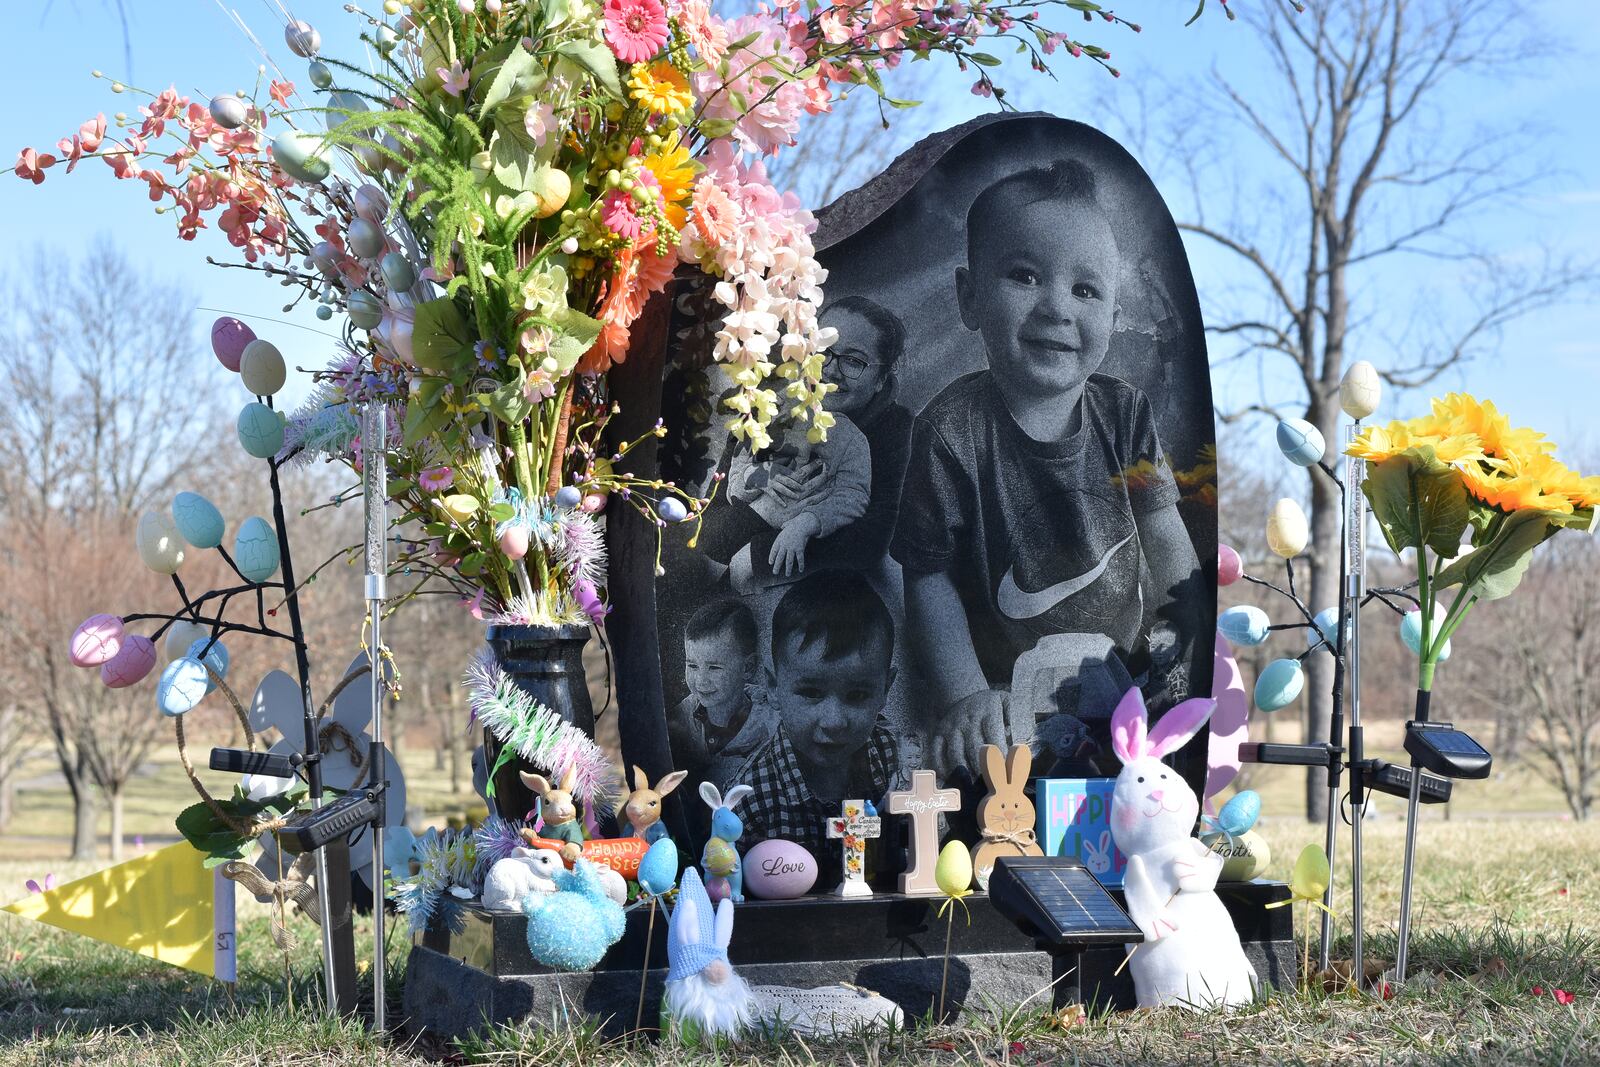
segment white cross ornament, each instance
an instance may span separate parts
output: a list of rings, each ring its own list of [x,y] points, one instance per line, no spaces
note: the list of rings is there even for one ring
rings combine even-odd
[[[826,830],[828,838],[842,840],[843,880],[834,893],[842,897],[868,897],[873,893],[864,878],[864,858],[866,841],[881,836],[881,818],[876,815],[866,816],[864,802],[859,799],[848,799],[842,802],[842,816],[829,818]]]

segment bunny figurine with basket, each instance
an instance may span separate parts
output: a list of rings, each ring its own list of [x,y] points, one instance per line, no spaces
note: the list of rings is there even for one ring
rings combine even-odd
[[[715,1037],[733,1037],[750,1024],[753,1014],[753,994],[744,979],[733,971],[728,955],[734,921],[734,902],[724,897],[714,910],[698,874],[692,866],[684,871],[680,884],[677,904],[670,913],[668,954],[669,966],[661,1008],[662,1034],[674,1033],[690,1045]]]
[[[971,850],[975,881],[979,889],[985,891],[997,857],[1014,855],[1043,856],[1035,834],[1035,807],[1024,791],[1032,766],[1032,752],[1027,744],[1013,746],[1007,757],[1003,758],[999,746],[983,745],[983,777],[990,792],[979,802],[976,812],[981,839]]]
[[[1190,699],[1170,709],[1152,729],[1140,690],[1132,688],[1123,696],[1112,717],[1112,748],[1124,765],[1115,784],[1111,812],[1112,831],[1117,848],[1128,858],[1124,886],[1130,916],[1146,937],[1144,943],[1131,947],[1130,967],[1140,1007],[1181,1006],[1197,1009],[1250,1003],[1256,995],[1257,976],[1244,954],[1232,920],[1214,890],[1224,860],[1193,836],[1200,806],[1193,789],[1162,758],[1178,750],[1205,726],[1216,704],[1209,698]]]

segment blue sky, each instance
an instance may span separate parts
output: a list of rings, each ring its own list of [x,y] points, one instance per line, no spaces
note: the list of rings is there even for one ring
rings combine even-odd
[[[201,97],[254,84],[260,55],[215,0],[126,0],[134,67],[126,69],[122,31],[111,0],[50,0],[8,17],[8,61],[0,70],[0,89],[9,105],[0,115],[0,144],[9,163],[24,144],[44,149],[98,111],[135,111],[138,102],[89,77],[95,67],[152,90],[176,81],[180,90]],[[1528,164],[1546,175],[1534,190],[1490,207],[1471,220],[1473,239],[1513,262],[1526,262],[1545,251],[1590,255],[1600,246],[1600,138],[1595,137],[1594,109],[1600,87],[1600,5],[1562,0],[1535,0],[1513,7],[1520,25],[1539,25],[1562,54],[1530,62],[1509,53],[1494,77],[1464,83],[1441,101],[1446,123],[1510,123],[1530,130]],[[77,256],[106,234],[127,253],[139,273],[170,279],[194,292],[196,307],[228,309],[250,318],[258,332],[279,344],[294,365],[321,366],[330,350],[319,334],[333,333],[306,313],[294,315],[295,326],[275,324],[284,292],[253,275],[207,267],[203,256],[230,251],[213,232],[191,245],[175,240],[171,218],[154,215],[140,188],[113,180],[104,164],[90,163],[69,177],[56,168],[39,188],[6,175],[0,183],[5,266],[21,267],[36,246],[51,256]],[[1087,62],[1061,59],[1058,82],[1031,80],[1016,102],[1097,123],[1109,99],[1121,93],[1125,106],[1140,85],[1155,99],[1163,86],[1218,68],[1252,97],[1270,105],[1277,93],[1249,31],[1212,11],[1195,26],[1183,28],[1190,5],[1170,0],[1129,0],[1117,9],[1145,24],[1141,35],[1097,24],[1085,35],[1111,48],[1124,77],[1115,81]],[[1509,326],[1491,354],[1442,378],[1441,385],[1493,397],[1515,418],[1587,449],[1600,444],[1582,438],[1587,405],[1600,391],[1600,294],[1593,292]],[[1388,323],[1420,316],[1456,322],[1473,312],[1456,266],[1411,258],[1358,278],[1358,295]],[[1237,293],[1239,273],[1230,259],[1191,241],[1191,258],[1204,302],[1215,306]],[[942,129],[991,106],[967,92],[969,81],[951,73],[936,85],[925,126]],[[268,0],[235,0],[234,7],[293,78],[303,81],[303,64],[282,46],[280,17]],[[1218,373],[1219,402],[1233,404],[1293,395],[1282,381],[1249,368]],[[338,0],[302,0],[289,6],[336,42],[352,23]],[[1246,167],[1266,165],[1246,139],[1217,146]],[[1145,161],[1175,205],[1184,198],[1158,160]],[[1419,395],[1386,404],[1386,414],[1408,415],[1423,403]],[[211,366],[202,336],[196,335],[197,354]],[[1029,79],[1023,70],[1007,80],[1017,86]],[[1236,9],[1268,0],[1233,0]]]

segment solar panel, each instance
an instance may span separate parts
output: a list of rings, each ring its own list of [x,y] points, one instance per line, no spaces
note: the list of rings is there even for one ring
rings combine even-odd
[[[987,889],[992,903],[1004,915],[1032,937],[1060,945],[1081,946],[1142,941],[1142,934],[1115,899],[1081,863],[1066,857],[1004,857],[998,858]]]
[[[1446,723],[1424,723],[1412,722],[1407,724],[1405,748],[1420,766],[1440,774],[1457,778],[1484,778],[1489,774],[1492,763],[1492,755],[1469,735]]]

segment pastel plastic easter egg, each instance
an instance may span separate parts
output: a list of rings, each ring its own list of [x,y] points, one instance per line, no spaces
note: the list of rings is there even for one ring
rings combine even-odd
[[[327,103],[328,110],[323,113],[324,124],[330,132],[337,129],[354,115],[369,110],[366,100],[357,93],[343,90],[337,90],[329,93]]]
[[[416,272],[410,261],[400,252],[390,252],[384,255],[380,263],[380,271],[387,286],[393,291],[407,291],[416,284]]]
[[[688,512],[682,501],[675,497],[668,496],[661,499],[657,506],[657,510],[660,518],[667,522],[672,523],[682,522],[687,518]]]
[[[273,395],[282,388],[286,380],[286,364],[279,350],[271,342],[259,339],[247,345],[240,359],[240,376],[245,386],[252,394],[260,396]]]
[[[1273,712],[1288,705],[1298,698],[1304,686],[1305,676],[1300,662],[1295,659],[1279,659],[1268,664],[1258,677],[1254,689],[1254,701],[1258,709],[1264,712]]]
[[[668,837],[663,837],[652,843],[641,861],[637,874],[637,881],[645,893],[658,896],[671,890],[676,883],[678,868],[678,851],[673,841]]]
[[[1350,365],[1343,378],[1340,389],[1341,409],[1353,419],[1364,419],[1376,411],[1381,401],[1382,389],[1381,378],[1372,363],[1362,360]]]
[[[1266,524],[1266,538],[1270,549],[1282,558],[1291,558],[1303,552],[1309,539],[1309,527],[1307,519],[1299,504],[1291,498],[1282,498],[1273,505]]]
[[[547,165],[536,172],[537,185],[535,191],[537,203],[534,213],[536,218],[547,218],[553,215],[566,205],[571,195],[572,187],[571,178],[567,172],[559,168]]]
[[[731,882],[729,877],[717,875],[707,877],[704,881],[704,886],[709,902],[713,905],[719,904],[722,900],[728,898],[731,893]]]
[[[1220,833],[1208,833],[1201,837],[1201,842],[1225,859],[1219,877],[1220,881],[1241,882],[1264,876],[1270,867],[1272,854],[1269,843],[1259,834],[1253,831],[1247,831],[1241,834],[1234,835],[1231,841],[1227,835]]]
[[[1308,646],[1315,646],[1319,639],[1326,641],[1330,647],[1337,648],[1339,608],[1330,606],[1317,613],[1314,617],[1316,631],[1307,631],[1306,636]],[[1347,618],[1345,630],[1345,641],[1349,643],[1351,628]]]
[[[1216,821],[1217,827],[1226,833],[1237,835],[1252,829],[1260,816],[1262,804],[1259,794],[1253,790],[1242,790],[1227,801],[1219,812]]]
[[[709,876],[728,876],[740,862],[736,849],[726,840],[713,837],[706,844],[702,858],[705,873]]]
[[[69,660],[76,666],[84,668],[102,665],[115,657],[124,642],[124,631],[122,619],[115,615],[100,613],[88,617],[74,630],[69,643]]]
[[[215,96],[210,100],[208,108],[212,120],[219,126],[225,129],[232,130],[242,126],[248,120],[249,108],[245,101],[235,94],[229,93]]]
[[[1217,569],[1219,586],[1228,586],[1239,580],[1243,573],[1243,564],[1242,559],[1236,550],[1225,544],[1219,544]]]
[[[382,322],[384,309],[382,304],[375,295],[365,290],[356,290],[349,295],[347,309],[351,322],[358,328],[369,330],[376,328]]]
[[[346,243],[353,254],[364,259],[371,259],[382,255],[386,246],[386,235],[378,224],[370,220],[359,217],[351,221],[346,234]]]
[[[375,332],[376,338],[389,349],[395,359],[407,364],[414,363],[413,335],[414,331],[414,313],[409,309],[397,310],[391,307],[385,310],[383,321]]]
[[[249,326],[236,318],[225,316],[217,319],[213,324],[211,330],[211,342],[214,353],[220,362],[231,371],[238,372],[243,350],[257,338]]]
[[[797,843],[780,839],[760,841],[746,853],[743,860],[744,888],[753,895],[763,899],[794,899],[803,895],[813,887],[818,877],[817,863],[809,851]]]
[[[266,459],[275,455],[283,447],[284,427],[276,411],[259,402],[251,402],[241,409],[237,422],[237,432],[241,446],[248,455],[260,459]]]
[[[1325,453],[1325,439],[1317,428],[1305,420],[1292,418],[1279,421],[1276,431],[1276,439],[1279,449],[1290,462],[1300,467],[1308,467],[1320,461]]]
[[[388,197],[379,186],[368,184],[357,189],[353,196],[354,208],[357,216],[375,223],[381,222],[388,210]]]
[[[968,846],[959,841],[950,840],[939,853],[935,868],[935,881],[941,892],[948,896],[958,896],[971,888],[974,875],[974,871]]]
[[[1270,633],[1270,619],[1262,609],[1253,605],[1236,605],[1225,610],[1218,615],[1217,626],[1218,631],[1230,644],[1254,647],[1264,642]]]
[[[593,492],[584,495],[581,504],[581,508],[585,513],[594,514],[600,513],[605,509],[607,501],[607,493]]]
[[[194,641],[186,653],[186,658],[200,662],[219,678],[226,678],[230,662],[230,656],[226,647],[220,640],[214,641],[208,636]],[[207,692],[214,690],[217,684],[208,677]]]
[[[320,33],[309,24],[302,20],[296,20],[290,22],[285,28],[284,34],[286,43],[292,53],[302,58],[310,58],[319,52],[321,42]]]
[[[215,548],[221,544],[225,529],[224,519],[219,510],[207,498],[192,492],[181,492],[173,499],[172,514],[177,530],[187,543],[199,549]]]
[[[170,515],[165,512],[148,512],[141,516],[136,531],[135,545],[144,564],[156,573],[169,575],[176,573],[184,560],[184,544]]]
[[[575,486],[567,485],[558,489],[554,496],[554,501],[557,506],[569,509],[577,508],[582,503],[583,493]]]
[[[309,184],[319,184],[332,172],[327,147],[322,137],[305,131],[290,129],[281,133],[273,140],[271,148],[273,162],[285,173],[296,180]]]
[[[466,523],[476,514],[480,502],[473,496],[469,494],[452,494],[444,497],[439,501],[439,505],[448,516],[458,523]]]
[[[261,517],[250,517],[240,524],[234,542],[233,559],[240,572],[247,580],[258,583],[268,581],[276,572],[280,562],[279,546],[276,534],[271,524]]]
[[[183,656],[195,641],[207,637],[210,633],[210,627],[184,618],[168,625],[163,644],[163,654],[169,660]]]
[[[1400,633],[1403,641],[1413,654],[1420,655],[1422,647],[1422,616],[1420,610],[1412,609],[1403,615],[1400,625]],[[1435,633],[1447,614],[1446,608],[1435,603],[1433,615]],[[1437,658],[1437,662],[1445,662],[1451,654],[1451,639],[1446,639]]]
[[[313,60],[308,66],[308,76],[313,86],[325,91],[333,82],[333,75],[331,69],[323,62],[319,60]]]
[[[142,681],[152,670],[157,660],[157,656],[154,644],[149,638],[142,635],[129,635],[123,643],[117,654],[101,666],[101,677],[103,684],[110,688],[124,688]]]
[[[392,27],[386,24],[382,24],[377,27],[374,35],[376,47],[380,53],[387,56],[394,51],[400,41],[400,34]]]
[[[157,683],[156,702],[158,709],[167,716],[174,717],[184,714],[199,704],[208,693],[208,678],[205,667],[199,661],[186,657],[181,657],[167,664]]]
[[[340,252],[331,242],[322,241],[313,246],[309,254],[312,264],[325,276],[331,279],[337,277],[339,272]]]
[[[530,547],[530,530],[525,526],[518,524],[507,527],[498,537],[498,545],[504,555],[510,560],[519,560],[525,557]]]

